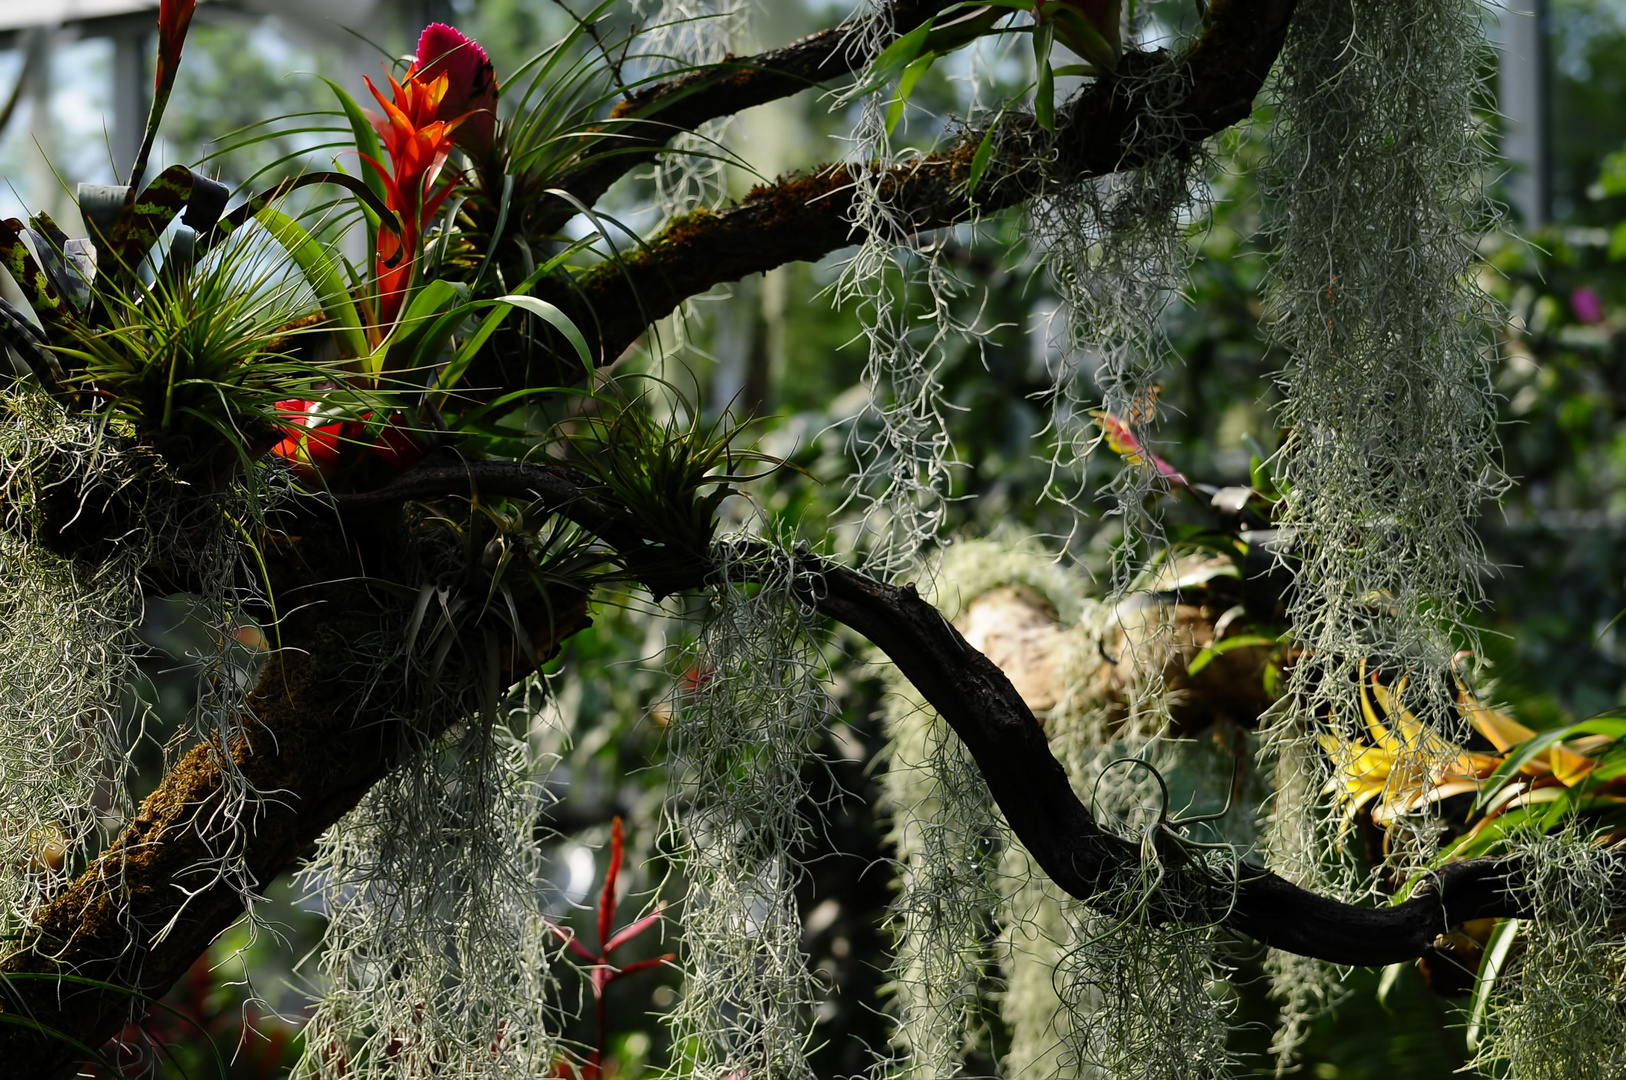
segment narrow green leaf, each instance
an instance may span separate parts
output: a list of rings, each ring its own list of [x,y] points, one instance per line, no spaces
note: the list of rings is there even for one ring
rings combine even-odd
[[[1054,26],[1047,22],[1037,25],[1033,35],[1033,45],[1038,76],[1035,94],[1035,119],[1046,131],[1055,132],[1054,74],[1050,62],[1050,55],[1054,39]]]
[[[1193,676],[1197,674],[1219,656],[1238,648],[1258,646],[1272,646],[1278,643],[1276,638],[1254,634],[1245,634],[1229,638],[1201,650],[1188,666],[1187,674]]]
[[[1386,966],[1383,970],[1377,990],[1376,995],[1379,1005],[1389,1012],[1388,1000],[1408,964],[1404,961]]]
[[[366,355],[368,350],[362,322],[342,276],[327,249],[316,241],[304,228],[279,211],[266,206],[254,217],[288,252],[315,293],[319,304],[331,323],[341,358],[352,359]]]
[[[917,59],[925,49],[927,40],[935,21],[934,15],[922,22],[919,26],[897,39],[876,57],[862,81],[844,96],[848,100],[863,96],[876,90],[887,84],[895,74]]]
[[[1479,813],[1489,806],[1501,789],[1529,762],[1554,743],[1580,735],[1593,734],[1606,735],[1616,739],[1626,738],[1626,718],[1604,714],[1564,727],[1543,731],[1513,748],[1483,785],[1473,808],[1473,813]]]
[[[994,148],[995,137],[999,122],[1005,113],[1003,109],[984,133],[972,158],[968,179],[967,197],[973,197],[991,159]]]
[[[570,318],[560,309],[552,304],[533,297],[517,295],[498,297],[496,302],[510,304],[538,317],[553,326],[573,347],[586,370],[590,373],[593,367],[591,352],[586,339]]]
[[[318,76],[333,92],[350,125],[358,153],[382,162],[384,156],[375,130],[363,111],[351,96],[333,80]],[[385,191],[382,179],[372,170],[358,166],[358,173],[380,200],[385,200]]]
[[[1489,1000],[1499,977],[1505,966],[1520,927],[1520,919],[1503,919],[1497,923],[1486,944],[1471,998],[1469,1020],[1466,1031],[1466,1047],[1471,1054],[1477,1051]]]
[[[926,52],[908,65],[900,78],[896,95],[889,108],[886,117],[886,129],[889,136],[905,113],[907,103],[917,83],[930,69],[938,57],[935,52]]]

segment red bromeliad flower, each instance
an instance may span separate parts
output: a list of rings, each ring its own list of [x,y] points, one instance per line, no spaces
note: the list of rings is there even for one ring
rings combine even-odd
[[[158,19],[159,36],[155,84],[155,91],[161,93],[168,82],[172,81],[180,59],[183,44],[195,10],[196,0],[161,0]]]
[[[416,56],[420,79],[431,80],[447,76],[448,86],[435,118],[445,121],[460,117],[464,120],[453,141],[481,162],[490,157],[493,148],[498,87],[493,67],[485,51],[475,42],[453,27],[440,23],[432,23],[425,28],[418,42]]]
[[[367,86],[386,113],[372,118],[390,161],[390,169],[365,154],[362,158],[384,182],[386,205],[401,217],[401,236],[388,229],[378,230],[377,272],[379,291],[378,331],[382,334],[398,315],[425,228],[457,183],[452,176],[441,182],[441,172],[453,145],[453,134],[466,116],[447,121],[435,119],[449,84],[445,74],[426,82],[413,68],[402,83],[389,76],[394,100],[386,99],[368,78]]]
[[[321,415],[319,402],[305,400],[278,401],[275,407],[286,436],[270,452],[288,461],[301,481],[313,487],[360,460],[370,412],[359,419],[329,420]],[[399,414],[390,419],[367,449],[399,471],[404,471],[423,459],[428,451],[404,425]]]

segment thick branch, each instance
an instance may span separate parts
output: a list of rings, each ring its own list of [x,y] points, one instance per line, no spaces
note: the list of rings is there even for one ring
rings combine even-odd
[[[844,24],[817,32],[788,45],[748,57],[731,59],[635,89],[614,111],[609,145],[594,145],[582,152],[580,164],[568,171],[558,185],[587,205],[593,205],[618,178],[653,159],[675,135],[699,128],[702,124],[850,75],[863,60],[849,44],[858,28]],[[928,17],[950,6],[955,0],[897,0],[889,16],[893,38],[916,28]],[[552,233],[577,211],[561,202],[556,219],[545,220],[539,229]]]
[[[1204,139],[1251,115],[1252,104],[1280,50],[1296,0],[1222,0],[1212,5],[1210,27],[1175,63],[1180,94],[1172,106],[1167,102],[1167,78],[1142,78],[1168,58],[1146,54],[1126,55],[1120,77],[1096,81],[1064,109],[1054,138],[1023,114],[1008,114],[993,135],[995,150],[973,198],[968,190],[972,160],[985,132],[970,131],[952,148],[894,167],[881,181],[885,202],[910,234],[920,234],[1019,205],[1038,192],[1141,165],[1158,156],[1192,152]],[[850,218],[855,187],[852,167],[842,164],[753,189],[741,202],[718,212],[699,211],[674,222],[646,247],[605,262],[580,278],[547,286],[538,294],[567,311],[595,343],[600,362],[612,361],[654,322],[709,288],[792,262],[816,260],[856,241]],[[472,385],[544,384],[564,376],[569,369],[530,373],[502,372],[478,365],[468,379]],[[1175,117],[1175,131],[1147,131],[1150,117]],[[1051,161],[1040,177],[1038,161]]]
[[[822,613],[854,629],[882,649],[967,745],[1012,829],[1052,880],[1073,896],[1095,901],[1140,860],[1139,847],[1104,831],[1073,792],[1065,772],[1050,752],[1043,729],[998,667],[966,643],[957,630],[911,589],[881,584],[852,571],[820,563],[822,591],[807,599]],[[1341,964],[1379,966],[1430,955],[1436,937],[1467,919],[1528,914],[1517,888],[1521,875],[1516,861],[1482,858],[1448,866],[1401,905],[1373,909],[1328,899],[1293,885],[1267,870],[1245,864],[1229,908],[1206,913],[1247,936],[1280,949]]]
[[[64,1037],[95,1048],[114,1036],[131,1012],[132,997],[114,989],[58,979],[65,976],[121,986],[160,997],[244,911],[242,887],[261,888],[288,870],[321,833],[356,805],[408,745],[420,745],[456,717],[441,714],[409,727],[395,695],[360,692],[367,680],[390,685],[379,671],[353,672],[356,642],[379,634],[386,608],[353,575],[358,569],[338,545],[311,528],[303,545],[332,553],[323,573],[272,559],[278,597],[297,610],[278,626],[285,647],[268,661],[248,702],[254,719],[227,750],[242,780],[227,775],[214,748],[199,745],[172,767],[118,838],[68,887],[37,912],[22,945],[0,960],[0,1013],[31,1019],[59,1036],[11,1023],[0,1023],[0,1058],[10,1075],[41,1078],[70,1074],[80,1055]],[[554,642],[586,624],[585,597],[551,608]],[[239,859],[245,876],[226,876],[219,869]],[[243,782],[264,798],[242,803]]]
[[[803,556],[805,603],[864,636],[882,650],[954,730],[972,754],[1013,831],[1057,884],[1079,900],[1101,902],[1141,860],[1140,846],[1103,829],[1074,792],[1039,723],[1005,674],[912,588],[887,585],[813,556]],[[1377,967],[1432,954],[1435,938],[1468,919],[1528,914],[1519,886],[1523,876],[1516,860],[1486,858],[1449,865],[1420,885],[1410,900],[1390,908],[1369,908],[1329,899],[1300,888],[1262,868],[1245,864],[1237,880],[1206,890],[1224,899],[1217,907],[1183,915],[1211,919],[1272,947],[1341,964]],[[500,462],[468,462],[454,472],[410,474],[374,495],[342,497],[348,500],[465,495],[472,486],[483,492],[530,498],[592,530],[598,501],[575,487],[571,474],[557,467]],[[1182,868],[1175,863],[1168,887],[1181,888]],[[1167,854],[1176,861],[1180,850],[1174,845]]]

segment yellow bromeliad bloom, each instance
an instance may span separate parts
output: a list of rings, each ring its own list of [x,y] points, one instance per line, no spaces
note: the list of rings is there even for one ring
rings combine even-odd
[[[1470,725],[1496,749],[1490,754],[1457,746],[1421,722],[1403,703],[1406,679],[1389,688],[1361,664],[1359,699],[1366,736],[1344,739],[1327,733],[1318,738],[1335,769],[1323,792],[1333,795],[1344,809],[1342,832],[1347,831],[1361,809],[1372,803],[1372,820],[1385,828],[1408,814],[1457,795],[1476,794],[1480,819],[1452,845],[1452,851],[1465,851],[1492,822],[1510,810],[1560,803],[1574,810],[1603,810],[1626,805],[1626,761],[1618,749],[1626,724],[1618,720],[1585,722],[1542,734],[1477,701],[1458,677],[1458,706]]]
[[[1352,824],[1359,810],[1375,800],[1373,822],[1386,827],[1399,817],[1455,795],[1478,792],[1482,780],[1493,773],[1502,760],[1500,755],[1472,752],[1457,746],[1433,731],[1402,703],[1407,680],[1403,679],[1392,689],[1379,683],[1376,673],[1368,676],[1364,660],[1360,666],[1360,702],[1367,738],[1342,739],[1326,733],[1318,739],[1336,768],[1324,791],[1336,795],[1344,808],[1344,831]],[[1501,752],[1535,734],[1510,718],[1476,702],[1459,680],[1460,699],[1469,722]]]

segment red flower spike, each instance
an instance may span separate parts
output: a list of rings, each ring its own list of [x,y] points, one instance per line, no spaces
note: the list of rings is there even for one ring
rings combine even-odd
[[[167,79],[172,80],[173,74],[179,63],[183,44],[195,10],[196,0],[161,0],[158,19],[158,48],[155,83],[155,91],[162,91]]]
[[[475,42],[453,27],[440,23],[431,23],[421,33],[416,52],[419,78],[428,79],[447,76],[449,86],[437,112],[437,118],[447,122],[456,117],[467,117],[455,139],[458,145],[481,160],[490,156],[494,141],[496,108],[499,90],[493,67],[486,52]]]
[[[607,945],[616,905],[615,888],[624,853],[623,822],[618,814],[612,820],[611,857],[605,879],[599,907],[598,920],[598,930],[601,947],[606,957],[609,950]]]
[[[381,228],[377,237],[378,324],[381,330],[393,323],[399,312],[424,230],[455,186],[455,177],[440,183],[440,174],[451,151],[453,134],[468,116],[445,121],[434,119],[442,106],[448,84],[446,75],[426,80],[413,70],[403,84],[389,76],[392,97],[387,99],[369,79],[364,80],[385,114],[371,116],[390,161],[390,168],[363,154],[362,159],[383,181],[386,205],[401,218],[401,234]]]

